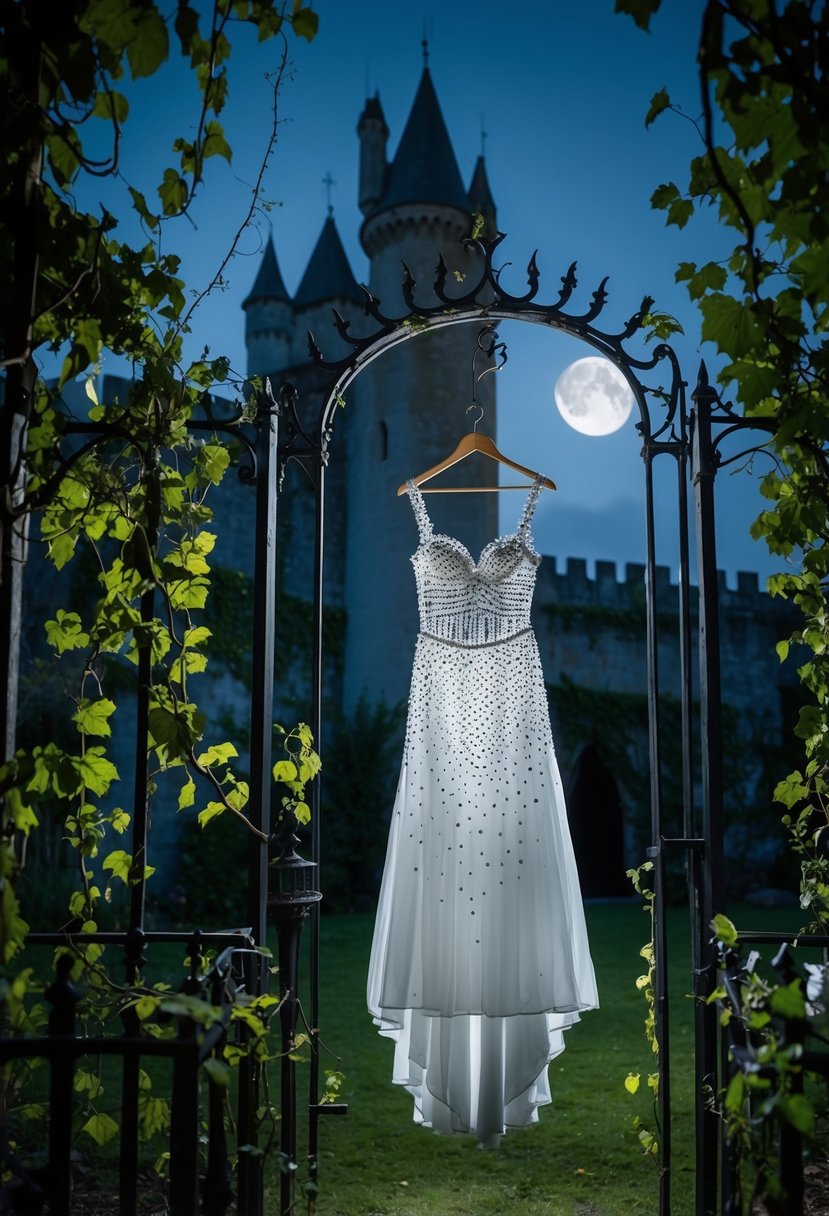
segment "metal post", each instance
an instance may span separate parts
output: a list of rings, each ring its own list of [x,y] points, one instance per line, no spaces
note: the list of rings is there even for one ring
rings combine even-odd
[[[692,420],[692,463],[695,504],[699,595],[700,737],[702,792],[702,834],[705,840],[700,911],[700,933],[695,1040],[697,1084],[696,1091],[697,1148],[696,1179],[696,1211],[699,1216],[715,1216],[717,1202],[720,1126],[709,1100],[718,1087],[718,1024],[715,1006],[703,1003],[716,984],[716,956],[706,931],[715,911],[723,911],[725,903],[723,856],[723,786],[719,624],[714,503],[714,481],[717,469],[717,455],[712,442],[711,408],[718,395],[709,384],[705,365],[701,362],[696,389],[691,397],[696,406]]]
[[[253,825],[267,835],[270,831],[270,806],[274,681],[274,640],[276,605],[277,509],[277,463],[278,423],[277,408],[267,381],[265,395],[259,402],[256,459],[256,496],[254,546],[254,584],[252,678],[250,728],[250,819]],[[247,889],[247,919],[256,946],[265,945],[267,932],[268,858],[267,843],[252,835],[249,843]],[[259,1064],[250,1054],[240,1062],[238,1140],[240,1145],[256,1147],[258,1140]],[[260,1154],[250,1151],[240,1152],[238,1170],[238,1208],[248,1216],[262,1216],[264,1199],[263,1161]],[[264,969],[260,958],[247,954],[245,964],[245,984],[254,996],[264,991]]]
[[[269,899],[278,935],[280,993],[281,998],[280,1017],[282,1035],[281,1054],[280,1156],[281,1162],[279,1216],[292,1216],[294,1202],[296,1171],[296,1087],[295,1064],[292,1058],[298,1011],[299,960],[302,925],[311,907],[322,898],[314,886],[316,865],[299,857],[294,849],[298,838],[292,837],[275,869],[278,888]]]
[[[660,1128],[659,1153],[660,1164],[659,1197],[659,1216],[669,1216],[671,1195],[671,1133],[669,1020],[667,972],[668,950],[665,916],[665,881],[663,839],[664,834],[659,713],[659,683],[655,535],[653,491],[653,451],[647,442],[642,452],[645,464],[647,561],[646,570],[646,620],[651,822],[652,847],[647,851],[654,867],[654,909],[655,1031],[658,1048],[658,1107]]]
[[[11,360],[7,371],[4,400],[0,406],[0,634],[0,762],[10,759],[15,753],[23,574],[27,553],[28,515],[17,515],[24,495],[26,432],[31,415],[37,370],[31,355],[38,275],[38,208],[40,200],[43,146],[39,135],[24,146],[5,218],[14,242],[14,298],[7,322],[5,357]],[[21,107],[21,118],[37,130],[39,124],[33,116],[38,108],[42,56],[39,41],[18,28],[14,6],[4,14],[15,55],[9,66],[14,77],[13,88]]]
[[[69,1051],[53,1051],[50,1055],[50,1075],[49,1098],[50,1121],[48,1157],[48,1184],[50,1212],[55,1216],[70,1216],[72,1187],[71,1168],[73,1082],[77,1056]],[[74,961],[72,954],[67,950],[58,957],[56,966],[57,976],[44,995],[52,1006],[49,1016],[48,1027],[50,1039],[74,1038],[76,1027],[76,1007],[81,995],[69,979]]]
[[[316,1184],[318,1177],[318,1121],[321,1108],[319,1104],[319,1031],[320,953],[320,907],[318,903],[312,906],[310,917],[310,1007],[312,1032],[309,1077],[308,1167],[310,1181]],[[314,635],[312,725],[317,750],[321,752],[323,657],[323,610],[325,466],[320,462],[316,491],[316,538],[314,584]],[[321,774],[314,783],[312,810],[312,859],[317,867],[317,884],[321,885],[319,874],[321,835]]]

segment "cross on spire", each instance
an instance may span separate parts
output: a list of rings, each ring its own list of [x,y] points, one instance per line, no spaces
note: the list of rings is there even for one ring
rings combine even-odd
[[[486,141],[488,137],[488,134],[485,129],[484,116],[480,115],[480,125],[481,129],[480,133],[481,141],[481,156],[485,158],[486,150]]]
[[[327,209],[329,217],[333,215],[332,192],[332,188],[336,183],[329,168],[322,182],[326,187]]]

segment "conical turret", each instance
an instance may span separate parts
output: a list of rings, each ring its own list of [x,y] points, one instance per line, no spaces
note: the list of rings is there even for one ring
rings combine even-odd
[[[468,194],[471,213],[482,215],[484,220],[483,235],[491,239],[497,234],[497,221],[496,208],[489,184],[486,171],[484,158],[481,154],[477,159]]]
[[[358,122],[357,130],[360,141],[359,184],[359,194],[358,203],[364,215],[370,214],[381,195],[384,186],[387,168],[386,157],[386,145],[389,134],[378,93],[372,98],[368,99]]]
[[[322,230],[294,299],[294,308],[300,310],[322,303],[337,301],[360,301],[360,293],[345,252],[332,213],[325,220]]]
[[[429,69],[424,67],[417,93],[394,159],[388,169],[382,193],[369,214],[372,218],[381,212],[400,205],[426,202],[455,208],[467,215],[469,202]]]
[[[258,272],[251,291],[242,306],[246,314],[245,336],[248,355],[248,375],[261,375],[278,371],[288,365],[293,316],[291,301],[281,274],[272,237],[269,236]]]

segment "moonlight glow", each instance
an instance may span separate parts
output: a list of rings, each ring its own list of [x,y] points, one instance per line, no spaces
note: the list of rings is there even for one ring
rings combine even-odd
[[[561,415],[570,426],[580,433],[591,436],[608,435],[621,428],[630,416],[634,400],[632,391],[621,372],[608,360],[597,356],[590,356],[575,361],[562,372],[555,387],[555,401]]]

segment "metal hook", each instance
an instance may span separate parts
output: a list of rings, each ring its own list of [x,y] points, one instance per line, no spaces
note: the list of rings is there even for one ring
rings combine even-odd
[[[477,377],[475,382],[478,382],[487,374],[501,370],[508,360],[506,344],[497,340],[499,336],[497,326],[493,324],[482,327],[477,340],[477,348],[473,355],[473,376],[476,360],[479,352],[489,359],[499,357],[500,361],[496,364],[483,370]],[[486,338],[490,338],[488,346],[483,345]]]
[[[481,412],[473,425],[473,432],[477,432],[477,427],[484,415],[484,410],[477,398],[476,391],[476,386],[487,373],[499,371],[506,364],[508,356],[505,343],[498,341],[498,332],[496,324],[489,324],[482,327],[477,337],[476,346],[472,359],[472,381],[471,404],[467,408],[467,413],[476,408]],[[477,373],[477,364],[479,354],[488,359],[498,358],[499,362]]]
[[[478,417],[474,420],[472,429],[475,434],[477,431],[477,427],[482,420],[484,415],[484,411],[482,406],[477,400],[473,400],[473,402],[467,407],[465,412],[469,413],[476,408],[480,411]]]

